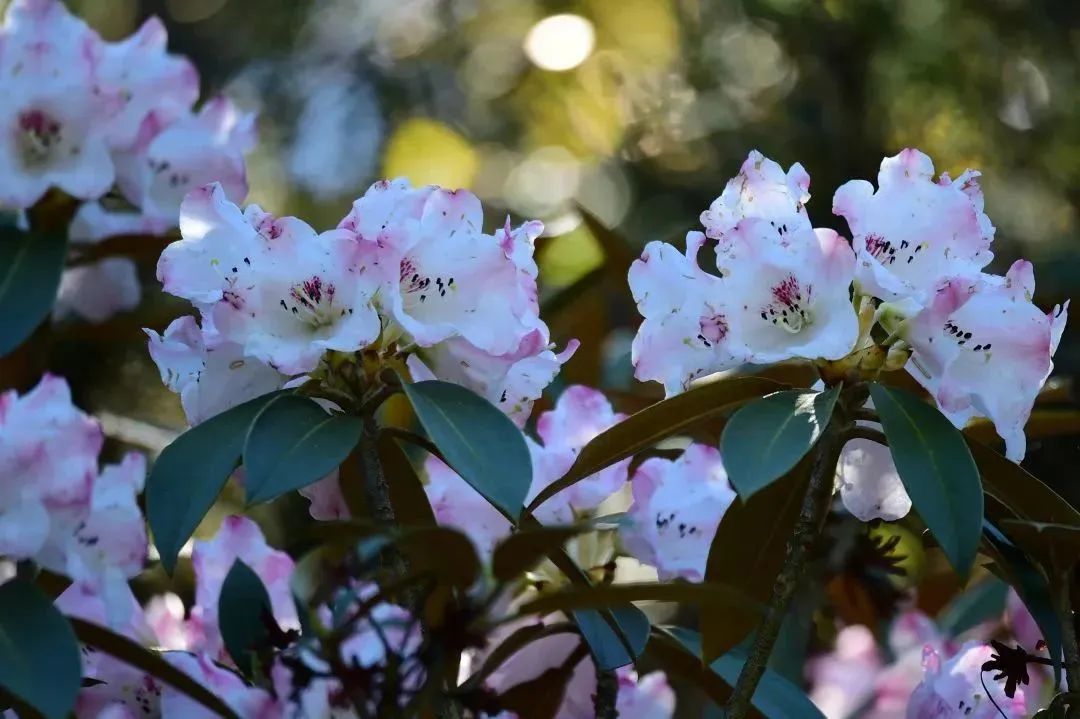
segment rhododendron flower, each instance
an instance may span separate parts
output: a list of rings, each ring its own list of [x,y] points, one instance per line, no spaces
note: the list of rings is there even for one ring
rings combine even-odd
[[[164,228],[175,226],[178,209],[187,194],[211,182],[220,184],[225,195],[232,202],[242,202],[248,191],[244,155],[253,148],[256,140],[254,115],[240,112],[228,98],[218,97],[207,102],[196,115],[189,113],[173,122],[167,122],[155,111],[145,117],[130,148],[115,154],[118,184],[125,197],[141,209],[144,214],[161,222]]]
[[[558,399],[553,410],[541,414],[537,421],[536,430],[542,444],[527,438],[532,458],[533,480],[525,503],[531,502],[543,489],[564,476],[573,464],[582,448],[596,436],[626,418],[624,414],[614,412],[609,401],[601,392],[581,385],[573,385],[564,390]],[[593,510],[622,487],[627,480],[630,458],[611,465],[563,490],[543,503],[536,511],[535,516],[545,524],[572,523],[583,513]]]
[[[730,336],[734,307],[729,305],[719,278],[705,272],[698,267],[697,255],[706,238],[700,232],[692,232],[687,235],[687,250],[685,255],[667,243],[649,242],[639,260],[632,264],[628,276],[629,285],[643,319],[632,346],[632,359],[637,379],[660,381],[669,396],[685,390],[693,379],[741,364],[746,360],[745,348]]]
[[[833,652],[809,660],[807,670],[812,687],[809,695],[812,701],[828,719],[845,719],[856,716],[858,711],[874,696],[876,679],[882,667],[882,658],[873,633],[863,625],[855,625],[842,628],[837,636]]]
[[[691,444],[677,460],[651,458],[643,462],[632,477],[633,502],[628,513],[631,523],[621,530],[624,544],[632,556],[657,568],[660,580],[683,578],[692,581],[702,581],[711,544],[723,515],[736,497],[723,466],[719,451],[707,445]]]
[[[321,521],[332,521],[349,519],[351,515],[340,486],[339,472],[335,470],[329,475],[320,480],[298,490],[301,495],[310,501],[309,512],[312,518]]]
[[[1030,716],[1026,704],[1023,688],[1018,688],[1013,699],[1008,698],[1001,683],[992,681],[984,683],[981,679],[981,666],[990,659],[993,652],[992,647],[976,642],[969,642],[954,656],[946,662],[932,646],[925,649],[923,661],[924,679],[911,695],[906,714],[911,719],[935,718],[948,719],[991,719],[1002,715],[1014,719]]]
[[[198,648],[218,660],[226,659],[217,616],[220,593],[226,577],[237,559],[241,561],[260,577],[268,593],[274,618],[285,629],[299,629],[299,622],[289,583],[295,564],[286,553],[271,548],[266,542],[259,528],[252,520],[239,516],[228,516],[214,538],[208,541],[195,541],[192,562],[196,577],[195,604],[190,612],[193,630],[201,632],[202,640]]]
[[[467,535],[482,557],[491,557],[495,546],[512,532],[512,524],[498,510],[451,468],[434,456],[428,456],[424,466],[428,479],[425,489],[436,520],[440,524],[457,529]]]
[[[894,464],[889,448],[867,439],[856,438],[848,441],[843,448],[837,467],[837,481],[842,501],[846,509],[859,520],[866,522],[876,519],[894,521],[907,515],[911,508],[911,502]]]
[[[730,232],[729,241],[717,246],[717,265],[721,273],[723,289],[731,304],[729,320],[734,338],[745,347],[747,360],[756,363],[772,363],[792,358],[839,359],[853,350],[859,334],[858,318],[849,291],[855,260],[854,255],[846,240],[831,230],[806,228],[783,233],[769,220],[748,217]]]
[[[269,691],[248,685],[241,676],[215,663],[210,655],[179,652],[168,652],[164,656],[169,663],[183,671],[215,694],[241,717],[267,717],[284,716],[275,699]],[[185,694],[168,685],[162,685],[160,702],[162,719],[212,719],[218,715]]]
[[[1030,301],[1035,289],[1031,263],[1021,260],[1013,264],[1004,278],[991,275],[952,278],[940,287],[927,307],[912,317],[901,333],[914,350],[907,370],[932,394],[943,412],[958,428],[974,417],[988,417],[1005,442],[1007,456],[1017,462],[1023,458],[1027,447],[1024,429],[1036,397],[1053,368],[1052,358],[1066,323],[1068,303],[1045,314]]]
[[[339,229],[319,234],[295,218],[271,219],[259,207],[249,207],[246,216],[227,199],[221,186],[215,183],[189,194],[181,209],[182,240],[165,248],[158,265],[158,276],[167,291],[195,302],[223,340],[242,346],[245,355],[251,355],[288,374],[300,374],[314,369],[325,350],[356,351],[377,340],[381,323],[371,303],[379,285],[373,268],[369,268],[362,249],[348,232]]]
[[[0,95],[6,99],[0,108],[0,186],[0,206],[23,208],[33,205],[53,185],[78,198],[94,199],[104,194],[113,183],[114,170],[106,142],[106,105],[95,91],[93,73],[102,40],[81,21],[70,14],[61,2],[41,0],[18,0],[12,3],[0,32]]]
[[[911,297],[921,304],[928,301],[941,280],[955,275],[976,273],[988,264],[993,256],[989,249],[995,229],[983,211],[983,197],[978,181],[979,173],[969,170],[954,181],[946,174],[933,181],[934,168],[929,156],[910,148],[881,162],[877,191],[865,180],[853,180],[838,188],[833,201],[833,213],[845,217],[853,234],[853,243],[857,256],[856,279],[862,291],[888,301]]]
[[[159,369],[163,382],[173,391],[178,393],[189,423],[194,426],[219,413],[246,401],[281,388],[286,380],[285,376],[256,358],[244,355],[241,346],[230,342],[222,342],[216,346],[208,346],[208,339],[192,316],[183,316],[173,321],[161,336],[153,330],[145,330],[149,338],[149,353]]]
[[[536,679],[546,671],[562,666],[580,645],[580,637],[572,633],[564,633],[541,638],[529,643],[508,658],[487,680],[488,686],[495,691],[501,693],[523,683]],[[632,668],[624,667],[616,670],[617,685],[616,706],[620,719],[667,719],[674,715],[675,695],[662,672],[654,672],[640,678]],[[556,714],[561,719],[589,719],[595,716],[593,697],[596,691],[596,673],[594,661],[587,655],[576,664],[564,690],[563,699]]]
[[[758,150],[752,150],[741,167],[739,174],[727,182],[723,192],[699,218],[709,238],[722,240],[745,218],[760,218],[770,222],[782,233],[812,228],[804,206],[809,199],[810,177],[801,164],[794,163],[786,173],[777,162],[764,157]]]

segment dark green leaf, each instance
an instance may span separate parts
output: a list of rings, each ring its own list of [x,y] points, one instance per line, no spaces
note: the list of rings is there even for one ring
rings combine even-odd
[[[666,631],[654,627],[646,649],[646,657],[655,661],[659,667],[670,677],[678,677],[698,687],[716,706],[723,706],[729,700],[732,689],[719,675],[709,669],[699,656],[688,649]]]
[[[785,476],[747,500],[737,498],[725,511],[711,545],[706,567],[706,581],[739,588],[751,599],[764,603],[771,596],[776,578],[786,556],[787,545],[797,521],[808,481],[810,463],[805,459]],[[730,612],[706,612],[699,618],[705,649],[704,658],[711,660],[728,652],[747,636],[759,621],[759,613],[733,607]]]
[[[575,668],[585,659],[586,653],[582,648],[572,652],[562,664],[544,671],[536,678],[514,685],[499,695],[498,702],[500,708],[510,711],[520,719],[556,719],[558,709],[562,703],[566,687],[574,673]]]
[[[1016,543],[1035,556],[1045,560],[1048,569],[1069,572],[1080,558],[1080,527],[1059,524],[1010,519],[1003,519],[1000,524],[1001,529]]]
[[[1020,519],[1076,526],[1080,526],[1080,512],[1044,483],[1019,465],[990,448],[971,438],[966,436],[968,447],[982,476],[985,492],[996,498]]]
[[[493,673],[506,661],[529,644],[540,639],[558,634],[572,633],[576,634],[578,630],[575,624],[568,622],[559,622],[552,624],[527,624],[517,629],[493,649],[487,653],[480,668],[470,675],[466,682],[467,686],[472,687],[480,686],[486,678]]]
[[[956,596],[939,614],[936,622],[946,636],[957,636],[988,620],[1001,618],[1005,610],[1008,585],[994,577],[989,577],[969,587],[962,593]]]
[[[259,652],[267,647],[274,618],[269,596],[259,576],[238,558],[233,564],[223,582],[218,602],[218,620],[225,647],[239,669],[247,676],[251,676]]]
[[[0,585],[0,685],[49,719],[64,719],[73,709],[81,684],[80,650],[70,624],[36,585],[23,579],[14,579]]]
[[[387,435],[380,435],[377,441],[378,454],[389,488],[391,504],[393,508],[396,521],[402,526],[431,527],[437,524],[428,498],[421,481],[407,455],[393,438]]]
[[[461,386],[436,380],[402,384],[419,420],[433,442],[441,451],[449,464],[475,489],[514,522],[519,517],[532,480],[531,458],[522,433],[504,414],[486,400]]]
[[[822,393],[794,390],[776,392],[741,408],[732,416],[723,431],[720,447],[728,477],[737,492],[745,500],[792,470],[799,461],[814,446],[829,423],[840,389],[835,387]]]
[[[582,449],[573,465],[565,475],[542,490],[529,505],[530,512],[559,492],[602,469],[648,448],[665,439],[679,434],[699,423],[719,415],[739,403],[775,390],[783,386],[770,380],[754,377],[741,377],[709,383],[649,406],[616,424],[593,439]]]
[[[475,581],[480,569],[479,560],[472,542],[461,532],[445,527],[436,526],[424,528],[404,530],[395,541],[409,560],[410,570],[413,574],[426,573],[443,583],[462,589],[468,588]]]
[[[76,618],[70,618],[71,625],[80,642],[146,673],[180,691],[218,715],[232,719],[239,719],[235,712],[216,695],[186,673],[169,663],[159,652],[153,651],[130,639],[98,625]]]
[[[888,439],[892,458],[913,505],[959,575],[966,577],[974,561],[980,540],[983,517],[983,495],[978,470],[961,433],[935,408],[905,390],[874,383],[870,385],[870,393]]]
[[[520,610],[525,613],[545,614],[556,611],[565,611],[577,609],[597,609],[633,601],[652,601],[675,602],[700,605],[710,611],[725,611],[733,606],[760,614],[760,607],[744,594],[730,587],[713,583],[692,583],[677,581],[673,582],[647,582],[599,585],[588,587],[575,587],[561,591],[543,594],[523,604]]]
[[[803,691],[773,670],[766,669],[755,691],[752,701],[753,706],[770,719],[824,719],[824,715],[820,712]],[[746,653],[740,649],[735,649],[709,664],[710,668],[732,687],[735,683],[746,659]],[[694,631],[680,627],[663,627],[662,629],[682,645],[689,653],[700,657],[701,645],[701,636]]]
[[[498,581],[507,582],[515,580],[524,572],[532,568],[552,550],[563,547],[567,540],[582,532],[586,528],[564,527],[542,527],[521,530],[511,535],[496,547],[492,559],[492,570],[494,578]]]
[[[629,604],[610,608],[610,619],[616,623],[629,644],[627,648],[600,611],[586,609],[570,612],[598,667],[603,671],[613,670],[631,663],[641,654],[647,643],[650,630],[650,622],[643,612],[635,606]],[[628,653],[628,647],[632,653]]]
[[[245,489],[248,503],[268,501],[287,492],[304,487],[324,477],[342,464],[359,440],[363,425],[363,419],[338,413],[329,414],[313,400],[299,395],[286,394],[279,396],[265,405],[255,418],[248,432],[243,452],[245,471]]]
[[[259,411],[279,393],[270,393],[241,404],[190,429],[167,446],[153,465],[146,484],[146,511],[149,524],[165,570],[171,574],[180,550],[213,504],[229,477],[239,464],[248,430]]]
[[[7,355],[22,343],[49,315],[55,300],[67,250],[67,237],[57,233],[27,233],[12,227],[0,226],[0,318],[0,357]]]
[[[1056,688],[1061,678],[1062,628],[1051,598],[1049,584],[1046,577],[1011,540],[989,521],[983,523],[985,538],[996,554],[998,561],[998,568],[1015,590],[1041,631],[1050,657],[1054,662],[1053,668]],[[1035,647],[1026,647],[1030,651],[1035,652]]]

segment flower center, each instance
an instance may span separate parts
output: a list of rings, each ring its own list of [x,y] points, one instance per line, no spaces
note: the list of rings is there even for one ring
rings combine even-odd
[[[400,267],[400,285],[405,301],[406,307],[415,307],[418,303],[423,304],[430,298],[435,296],[445,297],[449,291],[455,290],[455,281],[453,277],[445,279],[439,276],[430,276],[422,273],[412,258],[406,257],[401,260]]]
[[[983,343],[979,342],[977,338],[973,339],[973,333],[964,329],[951,320],[945,322],[944,329],[945,333],[953,338],[959,346],[964,347],[973,351],[990,351],[992,346],[989,342]]]
[[[317,329],[332,324],[340,317],[353,313],[352,308],[334,307],[335,287],[333,283],[326,283],[317,275],[289,287],[288,297],[280,300],[280,306],[300,320]]]
[[[17,142],[18,152],[24,166],[28,169],[39,169],[55,163],[64,138],[63,127],[59,121],[44,111],[35,109],[22,112],[18,115]],[[78,154],[78,147],[73,147],[70,154]]]
[[[729,327],[726,317],[722,314],[717,314],[710,316],[704,316],[699,319],[699,333],[697,337],[708,347],[723,340],[728,333]]]
[[[813,316],[809,309],[809,304],[812,294],[812,285],[807,285],[804,289],[795,275],[789,275],[782,281],[770,289],[773,301],[761,309],[760,314],[762,319],[784,329],[788,332],[794,334],[799,333],[813,322]]]

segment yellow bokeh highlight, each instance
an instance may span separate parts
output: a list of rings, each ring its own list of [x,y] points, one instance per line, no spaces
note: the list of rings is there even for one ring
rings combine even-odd
[[[415,185],[434,184],[452,188],[467,188],[472,186],[480,164],[477,152],[466,138],[445,124],[429,118],[411,118],[400,124],[387,143],[383,160],[382,175],[389,178],[406,177]]]
[[[549,239],[539,260],[539,265],[546,288],[557,288],[567,286],[602,264],[604,260],[603,250],[597,239],[582,224],[573,230],[563,235]]]

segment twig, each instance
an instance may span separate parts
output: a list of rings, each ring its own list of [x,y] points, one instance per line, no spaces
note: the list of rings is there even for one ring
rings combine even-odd
[[[845,431],[845,439],[863,439],[875,442],[884,446],[888,445],[886,435],[881,431],[873,428],[862,426],[854,426]]]
[[[385,434],[403,440],[421,448],[445,462],[445,459],[440,451],[430,440],[415,433],[398,427],[384,426],[380,431]]]
[[[1077,692],[1080,688],[1080,646],[1078,642],[1070,594],[1070,585],[1072,578],[1072,569],[1058,569],[1051,578],[1052,602],[1061,626],[1063,654],[1069,692]],[[1071,702],[1067,717],[1074,719],[1080,716],[1080,708]]]
[[[616,719],[619,715],[617,707],[618,680],[614,671],[601,671],[597,666],[596,679],[596,692],[593,697],[594,710],[596,719]]]
[[[806,568],[808,555],[821,530],[828,512],[834,487],[835,468],[843,443],[844,431],[840,428],[830,425],[817,444],[808,486],[797,525],[787,548],[787,555],[776,581],[766,613],[755,635],[751,649],[741,671],[728,704],[727,719],[742,719],[747,716],[757,686],[764,672],[787,611]]]

